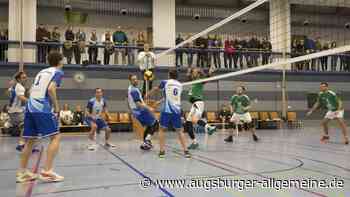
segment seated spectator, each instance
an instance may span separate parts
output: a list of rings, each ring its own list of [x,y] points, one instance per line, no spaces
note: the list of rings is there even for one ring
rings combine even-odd
[[[73,114],[71,110],[70,111],[69,106],[68,104],[64,104],[63,110],[60,111],[60,121],[62,125],[72,125],[73,121]]]
[[[78,105],[77,104],[76,109],[73,115],[73,123],[76,125],[83,125],[84,121],[84,112],[82,110],[80,105]]]
[[[222,105],[222,107],[219,113],[219,119],[220,119],[222,123],[229,123],[230,121],[231,116],[232,114],[230,108],[226,105]]]
[[[4,105],[0,113],[0,127],[9,128],[10,126],[10,118],[8,112],[8,105]]]

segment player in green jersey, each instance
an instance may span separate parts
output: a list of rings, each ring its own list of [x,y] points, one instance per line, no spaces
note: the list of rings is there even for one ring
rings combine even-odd
[[[238,86],[236,90],[236,94],[231,97],[231,110],[233,113],[231,120],[232,123],[236,125],[236,127],[241,123],[247,124],[249,129],[252,133],[253,140],[257,142],[260,139],[256,136],[255,131],[255,126],[250,115],[249,110],[251,108],[250,99],[245,93],[246,89],[244,86]],[[233,142],[233,129],[232,131],[229,135],[225,140],[225,142]]]
[[[325,116],[321,123],[323,130],[324,134],[321,138],[321,142],[325,142],[325,143],[329,141],[328,124],[331,120],[336,120],[340,127],[342,131],[344,138],[344,142],[345,144],[349,144],[349,140],[347,134],[347,126],[343,118],[344,114],[344,111],[341,100],[339,98],[333,91],[329,90],[328,83],[324,82],[320,84],[320,92],[318,96],[317,101],[312,108],[307,114],[307,116],[310,116],[313,112],[314,111],[320,107],[326,108],[328,111]]]
[[[187,132],[189,135],[192,141],[191,145],[187,148],[191,149],[195,149],[199,146],[197,141],[196,140],[193,127],[194,124],[197,124],[205,128],[206,132],[210,135],[211,135],[216,131],[216,127],[210,125],[202,118],[204,111],[205,107],[204,98],[204,87],[205,83],[196,83],[198,84],[193,84],[189,92],[189,100],[191,104],[192,104],[191,109],[187,117],[186,116],[186,121],[184,126],[185,132]],[[187,75],[188,76],[190,81],[195,80],[201,79],[211,75],[214,71],[214,67],[211,67],[207,76],[204,73],[200,68],[189,68]]]

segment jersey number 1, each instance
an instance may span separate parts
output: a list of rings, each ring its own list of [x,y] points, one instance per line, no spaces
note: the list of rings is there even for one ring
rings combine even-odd
[[[41,76],[42,75],[39,75],[37,81],[33,84],[36,86],[38,86],[40,82]]]

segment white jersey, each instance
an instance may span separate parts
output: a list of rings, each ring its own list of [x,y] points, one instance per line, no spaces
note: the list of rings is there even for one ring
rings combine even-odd
[[[52,111],[51,102],[48,93],[48,88],[51,82],[55,82],[58,88],[61,84],[61,83],[63,75],[63,71],[55,67],[49,67],[51,68],[44,69],[39,72],[36,76],[33,84],[31,89],[29,101],[28,100],[26,111],[34,113],[51,113]]]
[[[16,83],[16,85],[10,88],[10,101],[8,113],[22,113],[24,110],[24,105],[25,103],[21,101],[19,97],[21,96],[25,96],[25,89],[22,84],[18,83]]]
[[[161,108],[161,112],[181,114],[181,96],[183,88],[181,83],[180,82],[176,80],[171,79],[169,80],[165,80],[161,81],[159,88],[163,91],[163,96],[165,100],[164,101]]]

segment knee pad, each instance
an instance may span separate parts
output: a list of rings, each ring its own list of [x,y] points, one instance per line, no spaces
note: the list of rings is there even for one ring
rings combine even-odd
[[[204,126],[208,123],[202,119],[201,119],[200,120],[199,119],[197,123],[199,126],[206,127]]]

